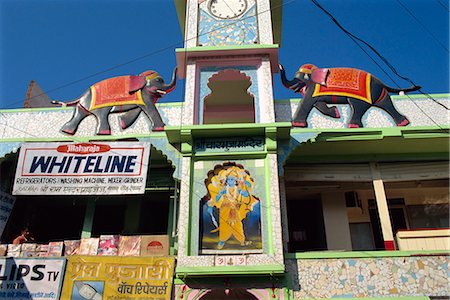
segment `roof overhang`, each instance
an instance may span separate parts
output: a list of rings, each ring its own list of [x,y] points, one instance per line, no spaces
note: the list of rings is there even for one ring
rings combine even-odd
[[[316,130],[318,132],[317,136],[309,140],[299,144],[287,157],[284,164],[321,163],[344,163],[359,162],[382,161],[406,161],[429,160],[448,160],[449,154],[449,126],[442,126],[440,127],[408,127],[374,128]],[[298,133],[308,131],[308,129],[291,129],[291,136],[295,136]]]
[[[181,48],[176,49],[176,59],[180,78],[185,78],[187,61],[190,59],[206,59],[210,57],[241,55],[250,55],[254,56],[261,55],[268,55],[270,60],[272,73],[278,73],[278,45],[234,45],[232,46],[225,46],[203,47]]]

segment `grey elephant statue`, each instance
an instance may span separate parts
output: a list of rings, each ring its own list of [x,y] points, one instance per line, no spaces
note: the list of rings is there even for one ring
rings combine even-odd
[[[420,86],[414,86],[404,89],[397,89],[388,86],[372,75],[364,71],[352,68],[339,68],[321,69],[311,64],[302,65],[292,80],[287,80],[284,67],[280,64],[279,66],[282,83],[287,88],[291,89],[295,92],[299,92],[303,95],[303,99],[299,105],[293,117],[292,124],[295,127],[308,127],[307,120],[309,114],[314,107],[325,115],[335,118],[340,118],[340,114],[336,106],[329,106],[326,104],[349,104],[352,110],[352,114],[348,126],[350,128],[354,128],[363,127],[361,119],[367,110],[373,106],[380,108],[387,112],[393,119],[397,126],[405,126],[409,124],[409,120],[397,111],[392,102],[389,92],[396,93],[401,93],[415,91],[420,89]]]
[[[132,75],[109,78],[92,85],[82,96],[75,100],[67,103],[56,101],[52,101],[52,103],[64,106],[76,106],[71,119],[62,126],[61,131],[71,135],[75,134],[81,121],[87,116],[92,114],[96,117],[98,124],[97,135],[110,135],[111,131],[108,117],[110,113],[118,113],[125,112],[120,118],[121,129],[125,129],[132,125],[143,111],[152,123],[152,131],[163,131],[165,125],[155,105],[159,98],[166,94],[172,92],[176,85],[177,75],[177,68],[175,68],[170,83],[166,84],[161,76],[154,71],[147,71],[142,73],[137,76]]]

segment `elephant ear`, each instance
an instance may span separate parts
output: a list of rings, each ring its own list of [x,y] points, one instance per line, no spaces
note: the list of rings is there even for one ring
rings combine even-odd
[[[320,68],[313,70],[311,77],[311,81],[318,84],[326,86],[326,81],[329,74],[329,69],[323,68]]]
[[[137,76],[131,75],[129,81],[129,93],[132,93],[144,87],[146,83],[146,81],[145,77],[141,76]]]

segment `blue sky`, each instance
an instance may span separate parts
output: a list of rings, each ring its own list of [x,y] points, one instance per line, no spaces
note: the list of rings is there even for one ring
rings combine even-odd
[[[29,81],[34,79],[52,99],[70,100],[78,97],[93,83],[109,77],[137,73],[153,68],[168,79],[175,64],[175,48],[183,48],[183,39],[174,4],[171,0],[12,0],[0,0],[0,109],[22,108]],[[407,77],[422,87],[425,93],[449,93],[449,3],[445,0],[318,0],[347,30],[369,43],[393,65],[400,75]],[[371,57],[381,66],[382,70],[346,35],[320,10],[309,0],[284,0],[282,46],[279,51],[279,59],[291,76],[303,63],[313,63],[320,67],[353,67],[369,71],[390,86],[410,87],[410,83],[398,78],[383,62],[370,52]],[[278,73],[274,78],[274,99],[285,99],[299,97],[281,85]],[[182,101],[184,93],[184,80],[180,80],[174,92],[164,97],[161,101]]]

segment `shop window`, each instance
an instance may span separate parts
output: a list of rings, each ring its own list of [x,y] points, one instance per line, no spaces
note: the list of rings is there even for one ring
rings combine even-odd
[[[9,243],[20,234],[21,229],[27,226],[34,236],[36,243],[46,243],[52,241],[75,240],[81,238],[83,230],[89,231],[92,237],[110,234],[139,235],[166,234],[171,229],[172,221],[169,212],[172,204],[174,192],[173,166],[162,152],[152,147],[150,157],[145,195],[72,195],[58,196],[54,195],[48,196],[16,196],[16,201],[2,236],[1,243]],[[8,157],[0,160],[0,169],[2,177],[0,189],[11,194],[17,159],[17,154],[9,154]],[[83,228],[86,218],[92,218],[92,228]],[[94,211],[89,213],[88,208]]]
[[[78,200],[74,197],[70,197],[52,196],[51,198],[38,196],[32,197],[28,197],[18,196],[2,238],[2,243],[11,243],[14,238],[18,235],[23,227],[28,227],[37,242],[43,242],[58,241],[70,239],[80,239],[86,207],[86,202]]]
[[[109,234],[118,234],[123,233],[124,229],[125,212],[127,207],[125,203],[107,203],[113,201],[112,199],[108,199],[106,202],[100,203],[96,203],[94,217],[93,227],[92,232],[92,236],[97,236]]]
[[[408,217],[410,221],[411,229],[436,228],[449,228],[449,203],[443,203],[441,204],[415,205],[411,205],[407,206]]]
[[[363,250],[373,250],[375,246],[372,231],[371,224],[368,222],[364,222],[362,223],[350,223],[349,225],[351,237],[352,246],[352,250],[360,251]]]
[[[168,230],[169,213],[169,209],[171,197],[173,195],[173,191],[168,191],[156,192],[157,191],[146,194],[148,199],[147,199],[142,202],[140,214],[140,220],[139,231],[144,234],[167,234]]]
[[[408,222],[406,212],[406,208],[404,199],[400,198],[396,199],[387,199],[390,218],[391,223],[394,236],[399,230],[408,229]],[[385,249],[380,222],[378,209],[376,203],[374,199],[369,199],[369,213],[373,231],[372,231],[374,238],[376,249],[382,250]]]
[[[212,92],[203,99],[203,124],[243,123],[255,123],[255,103],[254,96],[247,91],[251,85],[250,77],[242,73],[238,70],[233,70],[229,69],[220,72],[214,75],[209,79],[208,86]]]
[[[319,250],[326,250],[327,248],[324,222],[323,217],[323,213],[320,195],[312,197],[304,197],[297,199],[287,199],[288,222],[289,234],[289,251],[293,252]]]

